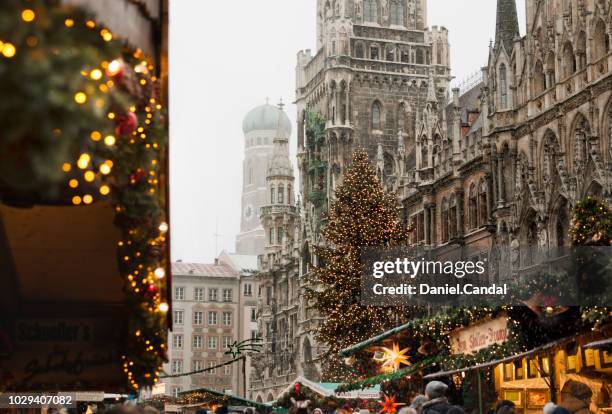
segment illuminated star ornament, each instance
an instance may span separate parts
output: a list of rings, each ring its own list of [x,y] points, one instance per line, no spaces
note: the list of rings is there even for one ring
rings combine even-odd
[[[386,368],[393,371],[397,371],[401,365],[410,365],[409,359],[409,355],[406,355],[410,348],[405,348],[400,350],[398,343],[393,343],[392,348],[382,347],[385,353],[384,358],[383,369]]]
[[[392,414],[397,413],[397,407],[404,405],[404,404],[396,402],[396,396],[386,396],[388,395],[383,394],[383,401],[379,404],[381,405],[381,409],[378,414]]]

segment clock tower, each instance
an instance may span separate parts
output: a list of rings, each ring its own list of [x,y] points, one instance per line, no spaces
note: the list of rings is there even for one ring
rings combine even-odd
[[[244,141],[243,182],[241,202],[242,207],[240,232],[236,240],[236,253],[246,255],[259,255],[264,253],[265,238],[264,231],[260,221],[261,207],[268,204],[268,193],[266,179],[268,166],[272,158],[275,138],[279,130],[288,138],[291,133],[291,123],[285,112],[267,102],[266,104],[256,107],[245,116],[243,123]]]

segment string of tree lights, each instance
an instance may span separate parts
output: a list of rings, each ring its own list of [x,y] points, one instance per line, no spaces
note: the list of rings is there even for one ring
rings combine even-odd
[[[164,162],[167,131],[155,68],[142,51],[133,49],[82,9],[68,6],[53,0],[8,0],[0,3],[0,93],[11,99],[3,99],[0,108],[3,138],[0,142],[0,157],[9,161],[0,163],[0,186],[9,186],[14,193],[35,203],[75,206],[81,208],[97,202],[109,202],[115,209],[115,224],[123,233],[117,244],[117,255],[120,271],[125,283],[125,300],[130,309],[129,334],[122,359],[127,382],[135,390],[152,385],[158,380],[162,364],[166,359],[166,316],[169,306],[166,300],[167,236],[169,229],[163,209],[162,179],[159,166]]]
[[[329,381],[345,380],[357,374],[338,361],[337,354],[341,349],[395,326],[399,308],[364,306],[360,303],[361,285],[361,271],[360,255],[362,247],[375,246],[390,246],[403,245],[407,239],[408,232],[399,220],[395,197],[383,191],[366,151],[358,148],[354,153],[351,166],[347,169],[342,184],[337,188],[334,201],[330,208],[327,224],[321,234],[327,245],[315,249],[320,264],[314,268],[312,277],[316,288],[308,290],[307,294],[323,318],[317,330],[317,338],[329,348],[324,360],[325,379]]]

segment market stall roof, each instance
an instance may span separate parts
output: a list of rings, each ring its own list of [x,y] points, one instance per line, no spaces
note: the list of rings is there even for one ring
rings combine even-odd
[[[281,399],[284,394],[290,392],[293,387],[297,383],[308,388],[314,392],[324,397],[334,396],[349,399],[380,399],[380,386],[376,385],[366,389],[344,392],[336,390],[345,384],[339,383],[320,383],[311,381],[301,376],[300,376],[283,390],[278,396],[277,400]]]
[[[245,405],[254,407],[270,409],[272,408],[270,404],[261,403],[236,396],[224,393],[216,390],[204,387],[200,387],[192,390],[180,392],[178,395],[182,397],[186,397],[192,394],[205,392],[216,396],[228,398],[228,403],[235,403],[232,405]],[[193,406],[199,404],[180,404],[186,406]]]
[[[602,340],[591,342],[583,346],[585,348],[597,349],[612,345],[612,338],[608,338]]]
[[[437,378],[467,371],[476,370],[496,365],[513,361],[546,350],[559,346],[576,338],[573,336],[551,342],[541,346],[532,349],[528,351],[517,354],[500,359],[479,364],[459,369],[446,371],[442,371],[426,375],[422,378],[429,379]]]

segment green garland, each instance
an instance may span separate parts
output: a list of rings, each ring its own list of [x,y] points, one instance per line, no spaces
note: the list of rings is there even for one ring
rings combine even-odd
[[[130,309],[129,328],[122,361],[128,384],[135,389],[154,384],[166,358],[166,305],[167,230],[163,200],[163,168],[167,138],[162,108],[156,93],[159,88],[153,67],[140,51],[131,49],[82,9],[68,6],[56,0],[4,0],[0,5],[0,95],[11,98],[0,100],[0,122],[3,126],[3,138],[0,142],[0,193],[6,203],[50,204],[83,206],[107,199],[116,210],[115,224],[122,230],[122,239],[118,241],[118,262],[125,284],[126,303]]]

